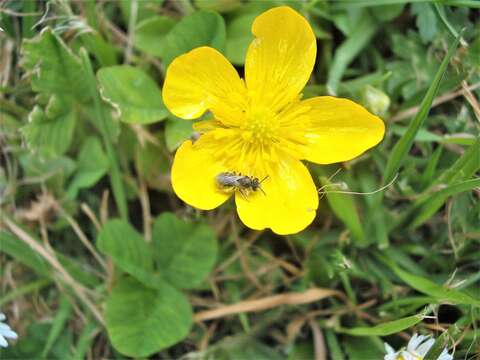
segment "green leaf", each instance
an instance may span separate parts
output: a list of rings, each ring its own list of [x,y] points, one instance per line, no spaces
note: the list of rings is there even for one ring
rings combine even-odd
[[[440,302],[450,302],[454,304],[465,304],[480,307],[480,300],[474,298],[463,292],[439,285],[426,278],[408,273],[389,260],[385,260],[385,262],[394,272],[400,279],[413,288],[422,293],[436,298]]]
[[[437,18],[433,9],[429,4],[425,3],[415,3],[417,4],[412,4],[411,11],[416,17],[416,24],[419,30],[419,33],[422,40],[425,43],[429,42],[433,40],[438,30],[437,27]]]
[[[109,166],[108,158],[103,151],[100,140],[95,137],[88,137],[84,142],[78,157],[77,170],[73,179],[68,188],[68,193],[70,197],[75,198],[79,189],[91,187],[96,183],[107,173]]]
[[[351,194],[342,194],[340,189],[337,187],[333,187],[327,177],[321,176],[320,179],[322,186],[326,186],[324,190],[329,204],[335,214],[348,228],[359,246],[367,246],[367,241],[357,210],[355,202]]]
[[[140,235],[125,221],[118,219],[114,219],[105,224],[98,235],[97,240],[97,247],[105,254],[111,256],[116,265],[126,272],[135,277],[149,286],[156,286],[156,280],[153,275],[153,261],[151,256],[151,252],[144,238]]]
[[[107,330],[112,343],[116,350],[125,355],[133,357],[147,357],[180,341],[188,335],[192,324],[192,310],[184,295],[166,283],[160,282],[157,289],[149,289],[131,278],[121,280],[113,290],[107,300],[105,316]]]
[[[165,65],[168,66],[174,58],[191,50],[197,47],[204,46],[209,46],[215,48],[221,52],[224,50],[226,39],[226,32],[224,20],[220,15],[214,12],[201,10],[183,18],[179,23],[175,25],[166,38],[163,57]]]
[[[135,31],[134,43],[135,47],[150,55],[160,57],[164,55],[165,39],[169,31],[172,29],[176,22],[172,18],[165,16],[156,16],[147,19],[139,23],[136,28]]]
[[[102,97],[111,104],[118,111],[121,120],[128,123],[141,124],[146,124],[156,122],[165,119],[168,113],[163,103],[160,90],[154,81],[145,73],[141,70],[127,65],[115,66],[100,69],[97,73],[97,78],[100,83]]]
[[[378,338],[374,337],[364,337],[360,338],[356,337],[344,337],[343,343],[344,345],[345,351],[348,355],[349,360],[384,359],[384,349],[382,343],[378,344]],[[339,360],[338,358],[334,358],[335,360]]]
[[[29,116],[29,123],[21,128],[21,129],[27,145],[32,151],[46,157],[50,157],[60,155],[66,152],[69,148],[71,144],[76,121],[76,117],[74,111],[60,112],[48,112],[48,106],[46,111],[42,110],[39,106],[35,106]],[[55,101],[53,96],[49,104]]]
[[[30,268],[40,275],[51,278],[51,268],[47,262],[29,246],[12,234],[4,230],[0,229],[0,252],[7,254],[18,261],[20,263]]]
[[[65,326],[70,317],[73,308],[71,302],[72,301],[63,295],[60,300],[59,308],[58,309],[49,332],[46,343],[41,354],[41,358],[46,358],[50,351],[52,347],[65,328]]]
[[[422,126],[430,110],[433,101],[438,91],[440,84],[449,62],[454,53],[460,39],[461,34],[451,45],[446,55],[438,69],[432,82],[426,94],[421,103],[420,108],[415,117],[410,123],[406,133],[400,139],[396,144],[391,152],[383,178],[384,179],[383,183],[387,184],[391,182],[400,168],[409,152],[413,144],[415,137]]]
[[[217,252],[217,243],[215,235],[211,228],[206,225],[189,223],[179,219],[173,213],[163,213],[154,221],[152,238],[155,248],[155,254],[160,274],[169,282],[177,288],[193,288],[200,284],[208,274],[215,263]]]
[[[168,150],[173,151],[177,148],[186,140],[190,138],[193,132],[192,126],[192,122],[190,121],[177,118],[168,118],[166,123],[165,132],[165,137],[166,143]]]
[[[257,12],[250,13],[247,13],[237,17],[227,23],[226,34],[227,39],[226,48],[226,56],[233,64],[244,65],[246,54],[248,47],[253,39],[253,35],[251,32],[251,27],[255,18],[260,14]]]
[[[52,93],[73,98],[77,101],[84,102],[89,98],[88,84],[85,81],[85,71],[80,61],[57,35],[49,28],[45,28],[37,38],[23,41],[23,66],[28,70],[34,73],[31,84],[33,90],[39,92]]]
[[[415,228],[421,225],[431,218],[437,211],[447,200],[450,197],[457,194],[475,189],[480,187],[480,178],[476,178],[458,183],[458,184],[451,185],[436,192],[423,199],[422,204],[419,208],[418,212],[410,226],[411,228]]]
[[[336,50],[333,59],[328,75],[327,86],[329,93],[333,95],[337,94],[340,81],[342,78],[344,73],[348,66],[366,45],[368,45],[379,26],[374,18],[370,17],[366,11],[357,25],[353,34],[346,39]]]
[[[337,332],[345,333],[354,336],[386,336],[400,332],[413,326],[423,320],[424,316],[422,313],[415,315],[399,319],[383,323],[375,326],[369,327],[359,327],[347,329],[342,328]]]

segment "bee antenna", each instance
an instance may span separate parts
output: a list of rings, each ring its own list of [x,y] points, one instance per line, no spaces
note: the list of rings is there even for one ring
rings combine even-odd
[[[261,184],[265,181],[265,180],[269,178],[269,175],[267,175],[258,183]]]

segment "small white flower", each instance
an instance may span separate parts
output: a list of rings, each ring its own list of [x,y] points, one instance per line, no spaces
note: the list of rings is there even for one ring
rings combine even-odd
[[[389,344],[385,343],[385,347],[386,353],[384,360],[423,360],[423,359],[433,345],[435,340],[429,336],[414,334],[408,343],[406,348],[404,347],[397,351],[394,350]],[[447,348],[444,348],[441,354],[436,360],[453,360],[453,356],[448,353]]]
[[[8,338],[11,339],[16,339],[19,337],[18,336],[7,324],[3,322],[6,318],[4,314],[0,312],[0,347],[4,347],[4,348],[8,347],[8,343],[6,339]]]

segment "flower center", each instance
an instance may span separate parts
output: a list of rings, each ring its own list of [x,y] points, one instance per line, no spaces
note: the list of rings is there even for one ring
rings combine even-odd
[[[246,140],[251,143],[259,143],[264,144],[268,141],[271,141],[274,136],[274,130],[278,127],[278,123],[274,112],[268,109],[255,109],[251,110],[246,113],[246,119],[245,124],[242,128],[243,132],[242,137]]]

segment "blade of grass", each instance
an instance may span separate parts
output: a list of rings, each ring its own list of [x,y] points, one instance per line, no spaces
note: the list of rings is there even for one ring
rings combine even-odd
[[[41,279],[34,281],[22,286],[16,288],[6,294],[0,298],[0,307],[14,300],[19,297],[24,296],[32,292],[37,291],[50,284],[53,280],[42,278]]]
[[[422,126],[430,110],[433,101],[438,91],[442,79],[445,73],[450,60],[455,52],[460,39],[461,33],[449,47],[448,51],[439,68],[425,96],[422,101],[418,112],[410,124],[406,132],[395,145],[389,157],[383,179],[383,183],[386,184],[393,180],[393,179],[405,160],[413,144],[416,134]]]
[[[448,198],[456,194],[463,192],[472,190],[476,188],[480,188],[480,178],[476,178],[452,185],[432,194],[421,203],[424,205],[421,205],[418,212],[415,216],[413,221],[409,227],[413,229],[421,225],[431,218],[442,205],[446,202]]]
[[[448,343],[449,339],[453,339],[454,340],[460,336],[461,332],[461,328],[456,324],[454,324],[449,327],[450,328],[437,338],[432,346],[423,359],[428,360],[435,360],[440,358],[440,355],[445,347]]]
[[[424,319],[425,312],[415,315],[391,321],[380,324],[375,326],[370,327],[359,327],[347,329],[343,328],[336,330],[339,332],[354,336],[385,336],[397,333],[413,326],[420,322]]]
[[[47,338],[47,340],[42,352],[41,357],[46,358],[48,354],[55,342],[58,338],[65,326],[65,325],[69,318],[72,311],[72,306],[68,298],[63,295],[60,300],[60,305]]]
[[[386,264],[402,281],[418,291],[422,293],[435,298],[440,302],[445,302],[445,301],[456,304],[474,305],[472,306],[480,307],[480,300],[472,297],[466,293],[450,288],[445,287],[423,277],[415,275],[403,270],[389,258],[381,254],[377,253],[376,256],[379,260]]]
[[[128,221],[128,210],[125,192],[121,178],[120,170],[117,158],[113,149],[113,145],[110,137],[108,133],[107,119],[101,105],[101,101],[97,86],[97,82],[89,56],[86,50],[82,48],[80,54],[82,62],[88,74],[88,81],[90,88],[91,96],[94,102],[95,114],[101,125],[101,131],[110,165],[110,180],[114,196],[121,218]]]
[[[452,35],[455,38],[459,37],[458,33],[448,20],[445,14],[444,7],[440,4],[436,3],[432,3],[433,7],[437,16]],[[467,47],[468,45],[465,40],[461,37],[460,38],[460,42],[462,46]]]

